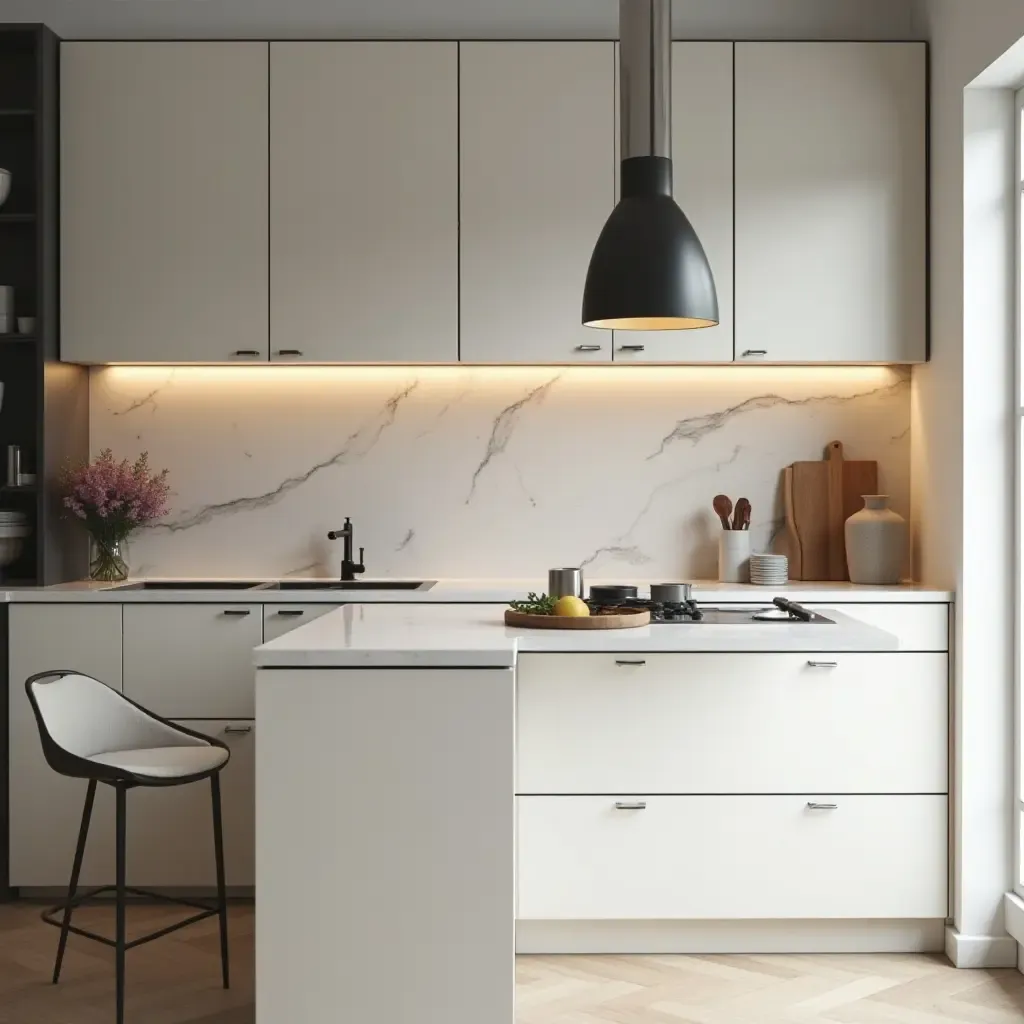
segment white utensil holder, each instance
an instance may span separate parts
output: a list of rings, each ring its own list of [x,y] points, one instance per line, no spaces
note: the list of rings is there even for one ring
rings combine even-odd
[[[741,530],[722,530],[719,537],[718,580],[725,583],[748,583],[751,551],[750,532]]]

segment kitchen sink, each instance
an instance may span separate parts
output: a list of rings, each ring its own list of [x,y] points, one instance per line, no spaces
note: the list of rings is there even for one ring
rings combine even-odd
[[[176,591],[243,590],[252,590],[266,587],[267,583],[250,580],[245,581],[231,580],[195,580],[191,581],[159,580],[152,580],[119,585],[112,588],[119,590]]]
[[[355,591],[382,590],[423,591],[431,589],[437,581],[363,580],[354,581],[294,580],[281,581],[269,586],[285,591],[320,590]]]

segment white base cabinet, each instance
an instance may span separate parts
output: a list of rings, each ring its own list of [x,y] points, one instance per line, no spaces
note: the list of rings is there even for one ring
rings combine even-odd
[[[947,911],[947,805],[946,796],[856,796],[815,794],[803,796],[651,797],[518,797],[518,917],[539,920],[770,919],[890,919],[945,918]]]
[[[136,789],[128,792],[127,873],[129,884],[147,887],[181,887],[193,890],[215,886],[216,881],[212,822],[211,785],[205,781],[184,786],[153,789]],[[255,883],[255,790],[255,723],[250,720],[190,720],[179,723],[227,743],[232,754],[229,763],[220,773],[226,882],[229,887],[252,887]]]
[[[125,605],[124,612],[124,694],[157,714],[167,718],[219,719],[228,717],[253,718],[254,710],[252,650],[263,642],[263,605],[243,604],[194,604]]]
[[[519,660],[517,695],[518,792],[522,794],[681,793],[946,793],[948,775],[948,667],[945,653],[838,654],[738,654],[524,655]]]
[[[112,605],[13,605],[9,608],[9,655],[10,885],[15,886],[66,886],[70,876],[87,786],[84,781],[57,775],[45,761],[37,727],[25,689],[25,681],[31,674],[56,669],[77,669],[121,690],[121,606]],[[113,880],[114,830],[114,795],[108,787],[98,787],[92,818],[92,825],[81,874],[81,885],[103,885]]]

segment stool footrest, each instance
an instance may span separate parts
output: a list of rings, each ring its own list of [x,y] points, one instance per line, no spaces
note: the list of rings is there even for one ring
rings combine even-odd
[[[202,912],[126,943],[124,949],[130,949],[219,914],[218,908],[196,900],[169,896],[149,890],[131,887],[126,887],[124,891],[127,895],[144,897],[148,899],[193,908]],[[55,915],[61,914],[69,908],[73,909],[103,893],[116,893],[116,886],[108,885],[92,889],[42,912],[41,919],[46,923],[59,929],[64,927],[63,920],[54,919]],[[101,934],[69,924],[66,929],[71,933],[100,942],[111,947],[116,947],[116,941]]]

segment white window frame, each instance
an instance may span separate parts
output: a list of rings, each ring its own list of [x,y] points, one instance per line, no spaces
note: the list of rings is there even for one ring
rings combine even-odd
[[[1013,864],[1013,890],[1024,900],[1024,871],[1022,867],[1022,825],[1024,821],[1024,786],[1022,782],[1024,729],[1024,681],[1022,677],[1024,633],[1021,626],[1024,613],[1024,558],[1022,554],[1022,517],[1024,513],[1024,409],[1024,289],[1021,284],[1024,273],[1024,176],[1024,88],[1015,93],[1015,174],[1016,178],[1015,243],[1016,262],[1015,277],[1016,304],[1015,323],[1016,404],[1019,410],[1014,439],[1016,475],[1015,553],[1017,577],[1017,604],[1016,611],[1014,745],[1015,798],[1012,830],[1014,851]]]

